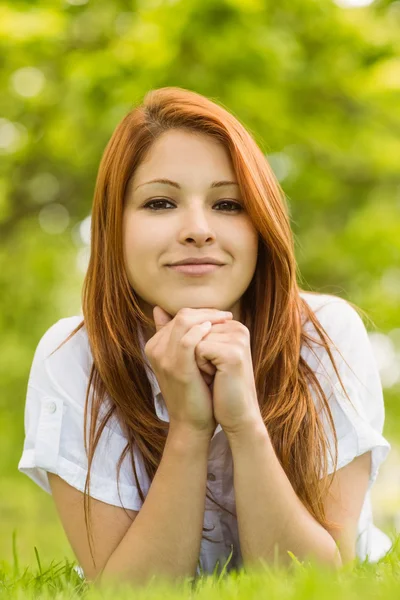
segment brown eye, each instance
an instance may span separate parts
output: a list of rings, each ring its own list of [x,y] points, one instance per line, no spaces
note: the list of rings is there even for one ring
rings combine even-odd
[[[163,207],[159,204],[172,204],[171,202],[165,199],[156,199],[146,203],[142,208],[148,208],[153,211],[163,210]],[[243,211],[243,207],[239,203],[231,201],[224,201],[226,200],[218,202],[216,206],[224,205],[229,205],[233,208],[227,210],[226,208],[221,210],[228,212]],[[153,208],[154,205],[158,205],[160,208]]]
[[[171,204],[170,202],[164,199],[160,199],[156,200],[153,200],[145,204],[143,208],[150,208],[150,205],[166,203]],[[151,208],[151,210],[155,211],[160,210],[159,208]]]
[[[241,205],[235,202],[229,201],[222,201],[218,203],[218,206],[222,205],[220,204],[225,204],[233,206],[234,210],[240,210],[240,212],[243,208]],[[233,208],[232,210],[227,211],[229,212],[233,212]]]

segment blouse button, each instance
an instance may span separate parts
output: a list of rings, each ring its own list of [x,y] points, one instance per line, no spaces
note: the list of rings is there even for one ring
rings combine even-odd
[[[215,481],[216,477],[215,474],[211,473],[209,473],[208,472],[207,479],[211,481]]]
[[[57,407],[56,406],[55,402],[51,401],[46,404],[46,411],[50,414],[51,414],[55,412]]]

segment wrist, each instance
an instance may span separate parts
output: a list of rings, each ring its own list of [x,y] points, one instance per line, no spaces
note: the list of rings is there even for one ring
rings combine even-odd
[[[245,442],[249,439],[264,439],[265,437],[269,437],[268,432],[264,423],[261,418],[248,423],[244,423],[240,426],[239,426],[234,430],[225,430],[225,434],[230,444],[231,443],[239,443]]]
[[[168,435],[168,439],[175,444],[178,448],[181,447],[187,451],[188,448],[192,446],[209,446],[214,430],[208,429],[197,429],[185,423],[170,422]]]

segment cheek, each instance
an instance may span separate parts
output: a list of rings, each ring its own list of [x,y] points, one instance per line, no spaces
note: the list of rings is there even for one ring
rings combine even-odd
[[[134,223],[132,219],[126,219],[123,223],[123,250],[125,263],[128,270],[131,273],[136,270],[137,262],[136,257],[142,255],[143,250],[142,243],[148,243],[148,239],[144,239],[143,229],[137,226],[137,223]]]
[[[139,251],[143,248],[144,249],[145,245],[149,244],[149,240],[146,228],[145,226],[140,226],[139,219],[127,216],[123,223],[123,237],[124,247],[130,255],[135,254],[135,250]]]
[[[249,227],[244,229],[235,237],[239,254],[244,258],[245,258],[247,262],[251,263],[257,258],[259,242],[259,238],[258,233],[254,231],[254,229]]]
[[[248,236],[248,248],[249,258],[252,262],[257,260],[258,253],[259,247],[259,241],[260,239],[259,234],[257,230],[256,231],[252,225],[250,229],[249,227]]]
[[[163,255],[170,244],[167,239],[167,232],[162,228],[153,226],[153,224],[137,218],[127,218],[123,226],[123,246],[127,264],[136,270],[146,266],[146,269],[152,269],[154,264],[158,264],[159,257]],[[139,257],[139,262],[136,258]]]
[[[250,230],[245,233],[243,231],[242,236],[238,236],[238,240],[240,240],[240,246],[237,250],[237,254],[240,258],[241,263],[243,270],[243,274],[245,278],[251,280],[254,274],[256,268],[258,257],[259,241],[258,234],[254,234],[254,231]]]

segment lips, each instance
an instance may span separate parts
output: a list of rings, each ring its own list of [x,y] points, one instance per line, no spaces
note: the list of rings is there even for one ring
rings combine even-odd
[[[212,264],[223,265],[224,263],[218,259],[214,258],[216,257],[206,256],[208,257],[188,257],[188,258],[177,261],[175,263],[171,263],[167,266],[174,266],[186,264]]]
[[[173,265],[169,266],[171,270],[187,275],[196,276],[202,276],[207,274],[211,274],[222,268],[225,265],[220,265],[203,263],[201,264],[195,264]]]

